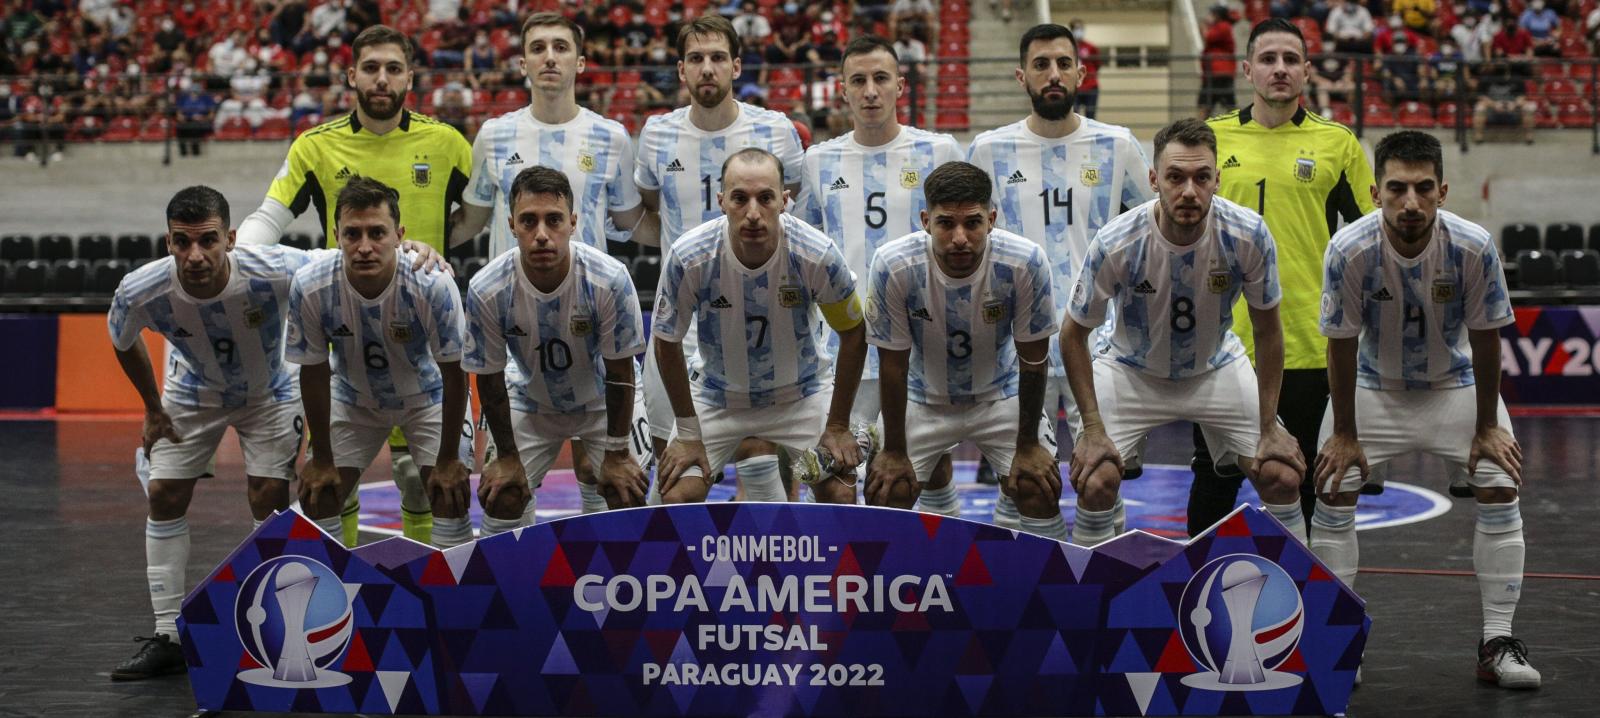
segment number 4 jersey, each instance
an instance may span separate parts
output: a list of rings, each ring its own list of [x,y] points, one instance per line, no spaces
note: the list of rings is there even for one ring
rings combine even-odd
[[[1261,215],[1219,197],[1213,197],[1204,234],[1192,244],[1180,247],[1162,235],[1156,223],[1157,199],[1133,209],[1104,227],[1090,243],[1088,254],[1072,290],[1068,308],[1072,320],[1085,327],[1098,327],[1093,340],[1094,356],[1119,362],[1158,377],[1177,380],[1197,376],[1245,357],[1242,343],[1231,330],[1234,303],[1242,295],[1253,309],[1271,309],[1281,300],[1274,241]],[[1107,300],[1111,302],[1112,319],[1107,320]]]

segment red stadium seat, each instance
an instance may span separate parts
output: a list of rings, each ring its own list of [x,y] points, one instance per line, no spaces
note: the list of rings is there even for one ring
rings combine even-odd
[[[948,57],[965,58],[969,56],[968,44],[963,40],[952,40],[948,41],[941,41],[940,46],[941,48],[940,57]]]
[[[124,116],[113,119],[100,139],[110,142],[122,142],[133,141],[137,139],[139,128],[137,119],[130,116]]]
[[[1559,114],[1560,123],[1562,127],[1572,129],[1590,127],[1593,123],[1593,114],[1590,107],[1586,102],[1579,101],[1562,104]]]
[[[240,117],[233,117],[224,121],[214,132],[213,138],[220,141],[239,141],[251,139],[251,129],[247,121]]]
[[[105,129],[106,123],[102,118],[92,115],[83,115],[74,120],[68,132],[67,140],[76,141],[86,141],[93,140],[99,137]]]
[[[149,119],[140,130],[138,140],[148,142],[156,142],[163,141],[171,135],[172,121],[168,116],[156,116]]]
[[[1541,63],[1536,66],[1541,79],[1548,79],[1561,78],[1567,76],[1567,66],[1563,63]]]
[[[294,130],[294,135],[297,136],[321,123],[321,115],[312,114],[301,117],[299,121],[295,123]]]
[[[1564,79],[1554,79],[1546,81],[1541,89],[1541,93],[1545,99],[1553,103],[1561,104],[1582,99],[1578,89],[1571,80]]]
[[[1410,101],[1402,104],[1398,118],[1398,125],[1405,128],[1420,129],[1430,129],[1434,127],[1435,123],[1432,113],[1428,107],[1416,101]]]
[[[1559,107],[1546,103],[1538,105],[1535,116],[1535,126],[1540,129],[1558,129],[1562,126],[1558,115]]]
[[[1331,112],[1331,117],[1334,121],[1347,126],[1353,126],[1355,123],[1355,113],[1349,105],[1344,103],[1336,103],[1330,108]]]
[[[938,75],[941,80],[951,78],[968,78],[970,70],[967,63],[955,62],[947,62],[940,65],[938,71]]]
[[[943,131],[964,131],[970,128],[969,114],[964,110],[940,110],[935,116],[935,129]]]
[[[276,117],[264,120],[254,133],[255,139],[262,140],[285,140],[290,138],[292,130],[287,117]]]
[[[1364,116],[1365,125],[1373,127],[1391,127],[1395,125],[1395,119],[1389,106],[1380,102],[1371,102],[1366,105]]]
[[[1437,118],[1437,123],[1441,128],[1450,129],[1455,128],[1458,120],[1458,104],[1453,102],[1447,102],[1441,104],[1438,109]]]

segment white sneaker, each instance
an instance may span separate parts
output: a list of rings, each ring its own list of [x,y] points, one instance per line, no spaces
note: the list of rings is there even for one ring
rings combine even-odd
[[[1508,636],[1500,636],[1485,642],[1479,641],[1477,676],[1480,680],[1493,683],[1503,688],[1516,689],[1531,689],[1541,686],[1541,674],[1528,663],[1526,646],[1521,640]]]
[[[57,163],[63,160],[64,156],[60,151],[54,151],[49,156],[49,163]]]
[[[28,152],[26,156],[25,155],[25,160],[30,163],[38,163],[38,157],[37,153],[33,152]]]

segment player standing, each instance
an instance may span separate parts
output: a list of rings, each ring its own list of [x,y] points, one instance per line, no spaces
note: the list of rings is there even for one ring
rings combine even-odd
[[[1070,479],[1078,495],[1073,542],[1090,547],[1114,536],[1114,507],[1122,475],[1122,460],[1153,428],[1174,420],[1194,421],[1216,446],[1225,447],[1250,476],[1268,511],[1303,543],[1306,535],[1297,492],[1305,466],[1297,445],[1275,418],[1282,368],[1282,337],[1276,309],[1281,298],[1273,239],[1260,215],[1214,195],[1217,184],[1215,135],[1203,121],[1185,118],[1162,129],[1154,139],[1157,168],[1149,176],[1159,198],[1131,210],[1104,227],[1092,241],[1073,289],[1061,342],[1073,391],[1082,414],[1083,430],[1073,450]],[[1253,317],[1258,363],[1255,372],[1231,328],[1234,302],[1243,295]],[[1107,301],[1112,302],[1112,319],[1107,320]],[[1088,344],[1094,334],[1093,360]]]
[[[460,368],[464,322],[458,291],[452,277],[444,273],[424,274],[402,259],[398,244],[404,237],[398,193],[378,181],[357,175],[348,180],[334,202],[339,252],[315,260],[298,271],[290,288],[286,358],[301,365],[301,393],[311,437],[311,455],[301,473],[300,502],[305,513],[331,534],[341,530],[341,508],[394,427],[399,427],[413,450],[427,494],[435,509],[430,541],[443,548],[471,541],[468,470],[457,457],[466,402],[466,379]]]
[[[1020,64],[1015,76],[1030,98],[1033,111],[1021,121],[977,135],[969,150],[967,160],[989,173],[994,180],[994,204],[997,209],[997,227],[1040,243],[1050,258],[1058,316],[1064,318],[1071,288],[1090,238],[1112,218],[1152,197],[1147,179],[1149,163],[1140,144],[1129,129],[1095,121],[1073,111],[1083,72],[1074,35],[1066,26],[1043,23],[1027,30],[1020,42]],[[1069,425],[1076,434],[1078,418],[1058,349],[1053,346],[1045,409],[1052,417],[1064,407]],[[995,523],[1012,527],[1019,525],[1014,502],[1002,492],[995,508]]]
[[[1519,504],[1521,456],[1499,388],[1501,370],[1499,328],[1514,321],[1499,253],[1488,231],[1442,208],[1448,192],[1439,140],[1422,132],[1402,131],[1386,136],[1374,149],[1378,183],[1370,192],[1381,210],[1342,228],[1327,249],[1320,328],[1327,337],[1331,402],[1324,417],[1315,478],[1318,493],[1311,547],[1336,575],[1353,587],[1359,561],[1355,516],[1360,488],[1369,480],[1368,471],[1411,451],[1434,454],[1454,473],[1466,473],[1478,506],[1472,556],[1482,603],[1483,628],[1478,648],[1477,677],[1505,688],[1535,688],[1542,675],[1528,663],[1525,644],[1512,636],[1511,625],[1523,580],[1525,548]]]
[[[590,493],[616,508],[643,505],[649,483],[637,460],[646,443],[641,432],[631,452],[637,355],[645,345],[639,300],[626,266],[585,242],[571,242],[576,232],[573,190],[564,172],[536,165],[518,172],[508,193],[517,248],[501,253],[472,279],[465,301],[468,327],[463,366],[477,376],[484,415],[501,453],[484,471],[478,495],[485,510],[484,535],[490,535],[533,523],[534,495],[568,437],[580,437],[598,476],[593,485],[583,485],[585,510],[591,511]],[[511,363],[520,366],[514,375],[505,370]]]
[[[292,142],[286,161],[270,185],[263,205],[242,222],[237,233],[242,244],[276,243],[292,220],[310,207],[315,207],[331,248],[336,244],[335,198],[348,179],[356,175],[375,179],[399,192],[401,211],[407,219],[407,237],[444,253],[447,221],[453,204],[459,204],[471,170],[472,148],[458,131],[448,125],[404,108],[404,100],[413,85],[412,45],[408,37],[390,27],[375,24],[358,34],[351,46],[354,59],[345,79],[356,94],[357,106],[352,113],[306,131]],[[399,431],[390,440],[394,477],[401,494],[403,526],[407,536],[424,543],[430,539],[431,509],[415,463]],[[358,498],[353,491],[344,510],[343,541],[352,547],[357,539]]]
[[[1262,214],[1277,244],[1284,298],[1280,313],[1283,326],[1285,361],[1281,418],[1307,458],[1315,455],[1317,433],[1328,395],[1325,343],[1315,324],[1323,254],[1340,218],[1348,223],[1371,211],[1372,170],[1358,141],[1349,128],[1305,110],[1300,104],[1310,68],[1301,31],[1285,19],[1270,19],[1258,24],[1250,35],[1244,69],[1254,88],[1253,104],[1207,121],[1217,135],[1221,177],[1217,195]],[[1198,535],[1233,510],[1244,474],[1231,467],[1217,468],[1197,431],[1194,476],[1187,513],[1189,535]],[[1237,330],[1249,353],[1252,345],[1249,316],[1239,315]],[[1303,509],[1309,519],[1312,503],[1312,485],[1306,480],[1301,490]]]
[[[1017,497],[1024,530],[1064,541],[1068,531],[1059,511],[1060,480],[1053,426],[1042,419],[1050,340],[1057,328],[1049,264],[1040,245],[993,226],[992,181],[980,168],[960,161],[941,165],[925,179],[925,229],[881,247],[871,266],[868,308],[869,339],[880,351],[884,448],[873,461],[869,475],[868,504],[909,508],[919,499],[924,510],[958,517],[959,505],[950,475],[936,475],[935,464],[962,440],[974,440]]]
[[[958,142],[951,136],[899,125],[896,106],[906,87],[893,45],[879,37],[865,36],[851,41],[844,50],[840,71],[846,108],[854,130],[806,150],[803,188],[793,212],[828,235],[839,248],[857,278],[859,295],[866,297],[868,271],[878,247],[921,229],[926,202],[922,184],[935,168],[964,157]],[[852,408],[852,425],[874,424],[878,417],[878,352],[869,346],[868,361]],[[830,335],[829,352],[837,352],[838,336]],[[941,468],[948,480],[948,461]]]
[[[782,162],[782,184],[792,196],[800,192],[803,160],[802,147],[792,122],[784,115],[737,101],[732,94],[733,81],[741,75],[741,40],[728,20],[712,13],[682,24],[676,39],[679,79],[690,92],[691,104],[667,114],[651,117],[641,132],[634,178],[646,206],[660,213],[660,242],[663,255],[669,254],[672,245],[684,233],[722,215],[719,184],[726,158],[746,147],[758,147],[775,155]],[[644,385],[651,434],[658,458],[674,428],[673,404],[663,392],[664,386],[654,350],[646,358]],[[778,478],[780,468],[777,456],[761,455],[739,461],[739,476],[754,475],[754,483],[763,485]],[[683,352],[691,367],[698,363],[697,341],[692,333],[683,339]]]
[[[783,166],[777,157],[757,147],[735,152],[725,163],[718,200],[725,214],[684,234],[667,255],[652,326],[663,385],[677,419],[675,437],[660,459],[656,490],[666,503],[702,502],[745,437],[763,440],[800,452],[820,447],[832,456],[835,476],[853,475],[862,453],[847,423],[866,351],[861,302],[843,255],[826,235],[783,210],[789,198],[783,187]],[[786,495],[776,470],[764,475],[739,474],[746,498],[758,501],[785,501]],[[829,383],[829,364],[821,352],[817,314],[842,337],[836,375]],[[811,486],[818,501],[855,503],[854,482],[822,480]],[[691,379],[680,342],[692,332],[699,336],[701,362]]]

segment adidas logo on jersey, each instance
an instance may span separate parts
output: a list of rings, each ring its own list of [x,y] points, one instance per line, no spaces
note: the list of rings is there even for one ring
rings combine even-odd
[[[523,161],[519,153],[514,152],[512,156],[506,161],[506,165],[521,164]]]
[[[1372,294],[1371,298],[1376,301],[1392,301],[1393,297],[1391,293],[1388,292],[1386,287],[1381,287],[1378,291]]]
[[[1027,182],[1027,179],[1020,170],[1016,170],[1008,179],[1007,184],[1018,184]]]
[[[1236,168],[1241,165],[1235,156],[1231,155],[1223,164],[1221,169]]]
[[[727,309],[732,307],[731,303],[725,296],[719,295],[716,299],[711,302],[710,306],[715,309]]]
[[[515,325],[505,332],[509,336],[525,337],[528,336],[526,332],[517,325]]]
[[[178,327],[173,333],[173,336],[177,338],[191,338],[193,335],[182,327]]]
[[[330,336],[339,337],[351,337],[354,335],[346,325],[342,324],[332,331]]]
[[[1152,294],[1156,293],[1156,289],[1152,286],[1148,280],[1144,280],[1134,287],[1133,292],[1141,294]]]
[[[919,307],[910,312],[912,317],[926,321],[932,321],[932,317],[926,309],[927,308]]]
[[[685,171],[683,166],[679,160],[675,158],[666,168],[666,172],[681,172]]]
[[[351,173],[348,167],[342,167],[335,175],[335,180],[340,181],[347,180],[351,177]]]
[[[830,190],[838,190],[849,189],[850,186],[846,180],[841,176],[834,181],[830,186]]]

